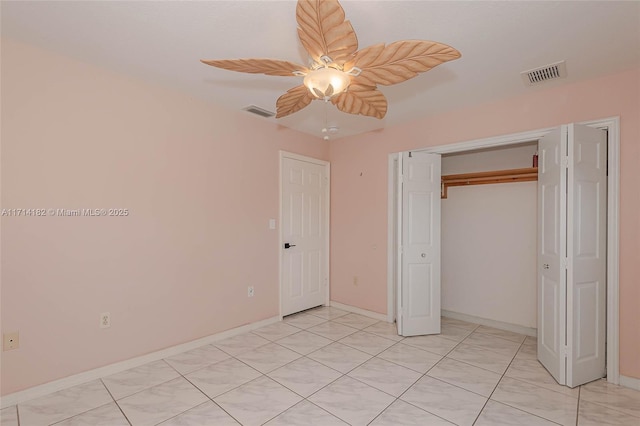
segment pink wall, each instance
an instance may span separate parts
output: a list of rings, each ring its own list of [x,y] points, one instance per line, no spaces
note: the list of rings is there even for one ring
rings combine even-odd
[[[176,93],[24,45],[2,39],[2,208],[129,208],[129,217],[2,217],[2,332],[20,330],[21,349],[2,353],[2,395],[8,393],[278,315],[278,231],[268,230],[268,218],[278,218],[279,149],[327,160],[329,147],[324,141],[281,128],[243,113],[232,113]],[[99,313],[111,312],[112,328],[98,328]],[[246,286],[255,285],[256,297],[248,300]]]
[[[526,131],[569,123],[617,116],[621,116],[620,280],[620,372],[625,376],[640,378],[640,195],[638,187],[640,179],[640,70],[636,69],[597,79],[544,90],[533,91],[528,95],[455,111],[381,131],[331,142],[332,183],[331,282],[331,300],[385,314],[387,306],[387,173],[389,153]],[[353,276],[359,276],[359,286],[353,285]]]

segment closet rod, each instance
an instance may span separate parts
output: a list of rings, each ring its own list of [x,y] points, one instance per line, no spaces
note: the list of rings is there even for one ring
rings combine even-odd
[[[458,174],[442,176],[442,187],[441,198],[447,198],[448,187],[487,184],[517,182],[536,181],[538,178],[538,167],[526,168],[505,170]]]

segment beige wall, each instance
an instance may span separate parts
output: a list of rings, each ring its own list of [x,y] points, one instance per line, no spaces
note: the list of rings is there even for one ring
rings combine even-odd
[[[499,184],[452,187],[448,189],[448,198],[441,201],[441,282],[441,309],[536,329],[537,309],[536,261],[537,255],[537,182],[520,182]],[[442,160],[442,175],[532,167],[532,155],[537,151],[537,144],[444,156]]]
[[[2,39],[2,208],[129,208],[129,217],[2,217],[2,332],[19,330],[21,349],[2,353],[2,395],[8,393],[278,315],[278,231],[268,229],[268,219],[278,217],[279,149],[328,160],[328,144],[297,132],[280,129],[265,121],[239,112],[234,114],[176,93],[24,45]],[[98,328],[99,313],[110,311],[113,325],[108,329]],[[247,285],[255,285],[255,298],[247,299]]]
[[[332,181],[331,280],[332,300],[381,313],[386,312],[387,297],[387,173],[389,153],[526,131],[577,122],[616,116],[621,117],[620,284],[620,370],[623,375],[640,378],[640,199],[638,184],[640,180],[640,68],[601,78],[547,89],[534,89],[527,95],[454,111],[381,131],[331,142]],[[361,277],[357,287],[353,283],[353,275]]]

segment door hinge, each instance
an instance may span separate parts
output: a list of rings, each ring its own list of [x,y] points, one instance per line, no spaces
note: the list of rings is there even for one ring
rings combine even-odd
[[[568,261],[568,257],[567,259],[566,257],[561,260],[562,267],[565,269],[568,269],[569,262]]]
[[[562,351],[561,355],[566,358],[568,358],[568,347],[569,346],[565,345],[562,347]]]
[[[570,157],[566,156],[562,158],[562,167],[564,168],[568,168],[570,163],[569,158]]]

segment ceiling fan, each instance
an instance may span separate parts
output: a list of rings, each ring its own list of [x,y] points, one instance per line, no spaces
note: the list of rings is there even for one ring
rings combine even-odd
[[[337,0],[298,0],[296,11],[299,38],[310,57],[310,66],[306,67],[285,60],[267,59],[203,60],[205,64],[233,71],[249,73],[260,73],[277,76],[304,76],[303,84],[289,90],[276,101],[277,118],[284,117],[300,110],[308,105],[315,99],[330,101],[340,110],[346,113],[363,115],[382,119],[387,111],[387,101],[384,95],[377,89],[377,85],[392,85],[405,81],[442,63],[459,58],[461,54],[455,49],[439,42],[416,40],[404,40],[387,44],[381,43],[359,50],[357,38],[350,21],[345,20],[345,12]]]

